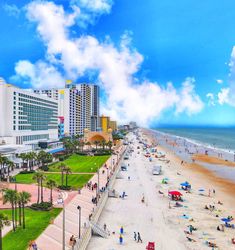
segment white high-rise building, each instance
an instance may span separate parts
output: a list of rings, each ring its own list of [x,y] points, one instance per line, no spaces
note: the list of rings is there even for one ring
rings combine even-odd
[[[59,137],[62,137],[62,131],[60,134],[60,128],[66,136],[79,134],[83,134],[84,129],[88,129],[92,131],[98,130],[99,124],[99,86],[92,84],[73,84],[69,83],[62,89],[40,90],[35,90],[35,93],[44,94],[54,99],[58,100],[59,108],[58,116],[60,120],[59,129]],[[63,120],[63,124],[61,123]]]
[[[1,80],[0,85],[0,144],[19,144],[32,145],[32,147],[37,146],[38,141],[44,139],[58,139],[58,104],[57,100],[25,90],[16,87],[12,85],[8,84]]]

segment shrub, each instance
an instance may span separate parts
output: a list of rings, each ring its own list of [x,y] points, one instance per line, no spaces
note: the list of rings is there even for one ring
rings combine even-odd
[[[33,203],[30,207],[31,209],[41,211],[48,211],[52,209],[52,204],[49,202],[42,202],[38,204],[37,203]]]
[[[49,169],[50,168],[46,165],[44,165],[39,168],[44,171],[48,171]]]
[[[58,188],[62,190],[71,190],[71,186],[59,185]]]
[[[24,174],[35,173],[35,170],[28,170],[30,171],[26,170],[22,170],[21,172],[20,170],[20,174]]]

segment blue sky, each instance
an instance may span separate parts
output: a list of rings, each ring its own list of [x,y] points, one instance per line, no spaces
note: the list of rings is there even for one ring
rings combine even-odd
[[[156,83],[164,89],[168,82],[172,82],[176,91],[180,91],[183,82],[189,77],[194,78],[194,95],[198,95],[204,107],[187,111],[187,105],[192,105],[186,101],[180,105],[182,112],[177,112],[179,100],[172,104],[165,104],[157,113],[156,117],[152,114],[144,118],[146,125],[151,126],[164,124],[171,125],[214,125],[227,126],[235,124],[235,103],[226,96],[221,101],[217,95],[224,89],[230,89],[230,96],[233,95],[234,84],[229,75],[231,68],[229,64],[233,59],[232,52],[235,41],[235,2],[231,0],[220,1],[216,0],[206,0],[202,2],[191,0],[172,1],[168,0],[150,0],[146,1],[138,0],[119,0],[111,2],[107,0],[111,10],[96,10],[94,21],[81,26],[78,16],[77,23],[69,27],[70,39],[83,36],[92,36],[102,43],[109,37],[114,48],[119,48],[121,38],[126,31],[131,38],[130,55],[135,48],[143,58],[137,66],[138,70],[134,70],[131,74],[133,78],[138,79],[135,83],[141,85],[145,80]],[[29,20],[27,5],[31,1],[12,1],[2,1],[0,21],[0,76],[22,87],[30,87],[32,79],[14,71],[16,63],[23,60],[29,61],[33,64],[40,60],[48,62],[48,43],[36,29],[41,20]],[[128,106],[117,107],[119,103],[125,103],[125,98],[112,100],[106,84],[102,88],[104,92],[103,96],[108,96],[109,102],[104,97],[104,110],[115,116]],[[73,77],[75,81],[89,80],[100,82],[99,70],[104,67],[100,64],[94,68],[90,66],[84,70],[84,72]],[[132,119],[141,120],[141,107],[139,112],[117,118],[122,120]],[[72,13],[68,1],[53,1],[56,6],[62,5],[65,12]],[[80,9],[89,14],[93,11],[86,6],[81,4],[82,0],[74,1]],[[72,77],[64,68],[57,64],[56,68],[64,78]],[[207,93],[213,94],[213,100],[207,97]],[[116,112],[108,110],[111,104],[113,109],[117,108]],[[95,2],[106,0],[91,0]],[[113,86],[112,91],[117,88]],[[194,101],[193,105],[198,105]],[[12,77],[17,75],[21,77]]]

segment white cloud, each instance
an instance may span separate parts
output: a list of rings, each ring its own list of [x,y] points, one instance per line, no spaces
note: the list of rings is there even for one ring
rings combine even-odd
[[[113,2],[112,0],[74,0],[70,3],[77,5],[81,8],[83,8],[92,12],[101,13],[108,13],[112,10],[111,9]]]
[[[60,86],[63,79],[62,75],[55,69],[62,67],[67,77],[75,80],[91,71],[98,72],[98,81],[101,87],[105,91],[106,99],[102,106],[102,111],[116,119],[122,122],[127,122],[131,120],[135,120],[141,125],[148,126],[153,119],[159,118],[163,111],[174,107],[176,114],[185,112],[189,115],[200,112],[203,108],[203,104],[200,98],[195,92],[195,80],[192,78],[187,78],[178,91],[172,83],[168,83],[166,87],[162,87],[158,83],[147,80],[143,82],[138,81],[134,76],[140,69],[143,57],[136,49],[132,48],[130,35],[126,32],[121,38],[120,45],[117,49],[108,37],[104,42],[99,42],[95,37],[86,35],[76,38],[70,38],[70,32],[72,27],[80,17],[81,10],[79,5],[74,7],[72,12],[67,13],[62,6],[59,6],[54,3],[45,1],[43,2],[32,2],[27,6],[28,18],[37,24],[37,30],[40,36],[47,47],[46,58],[48,62],[38,62],[35,64],[28,62],[19,62],[16,68],[16,73],[18,77],[29,78],[33,86],[39,88],[46,88]],[[94,8],[99,9],[105,9],[103,3],[112,1],[103,1],[89,1],[98,3]],[[84,0],[83,4],[90,2]]]
[[[229,64],[228,64],[230,68],[229,79],[229,83],[227,87],[226,88],[222,88],[218,94],[218,101],[220,105],[227,104],[231,106],[235,107],[235,45],[232,50],[231,56]]]
[[[20,8],[19,8],[14,4],[4,4],[3,6],[3,10],[7,12],[8,14],[9,15],[15,17],[19,17],[19,16],[21,12]]]
[[[38,63],[33,64],[30,62],[26,60],[21,60],[23,61],[20,61],[16,64],[15,69],[16,75],[11,78],[12,81],[17,82],[22,81],[22,79],[25,84],[28,84],[32,85],[35,89],[45,88],[49,89],[55,87],[60,87],[64,86],[65,81],[64,79],[58,71],[53,66],[41,61],[36,62]]]
[[[218,101],[220,105],[226,104],[230,104],[229,95],[230,89],[228,88],[222,88],[220,92],[218,94]]]
[[[215,102],[215,98],[213,93],[209,93],[205,96],[208,98],[208,105],[211,106],[215,106],[216,105]]]
[[[218,79],[215,81],[219,84],[223,84],[223,80],[222,79]]]

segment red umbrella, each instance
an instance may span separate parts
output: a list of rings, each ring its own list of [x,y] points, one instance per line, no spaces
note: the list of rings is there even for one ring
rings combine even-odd
[[[182,196],[182,194],[178,191],[171,191],[167,193],[171,194],[169,195]]]

